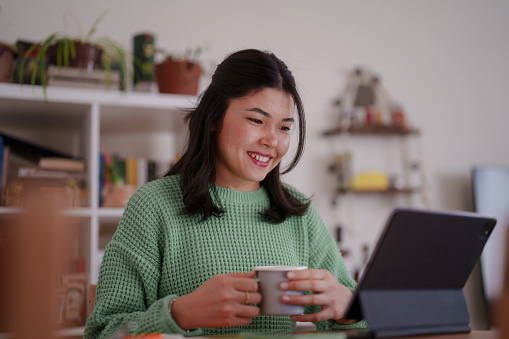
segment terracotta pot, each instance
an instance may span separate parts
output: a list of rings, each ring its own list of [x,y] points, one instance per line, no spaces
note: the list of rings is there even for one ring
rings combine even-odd
[[[156,76],[160,94],[161,93],[169,93],[191,95],[197,95],[199,82],[200,77],[202,73],[202,69],[200,65],[186,60],[174,60],[170,57],[169,57],[161,63],[156,66]]]
[[[118,186],[112,185],[114,186],[109,187],[105,195],[103,200],[102,207],[120,207],[124,208],[132,194],[139,188],[135,185],[128,185]]]
[[[0,43],[0,82],[10,82],[11,71],[14,58],[16,54],[15,50],[11,47],[7,45]]]

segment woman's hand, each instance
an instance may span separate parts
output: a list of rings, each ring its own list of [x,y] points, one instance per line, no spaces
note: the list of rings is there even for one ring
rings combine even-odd
[[[281,283],[280,288],[284,291],[310,291],[315,294],[297,296],[291,295],[282,295],[282,302],[287,304],[304,305],[317,305],[321,307],[321,311],[313,314],[291,316],[293,321],[314,322],[333,319],[342,324],[346,324],[356,322],[343,319],[349,302],[352,297],[351,291],[345,286],[339,283],[333,275],[328,270],[320,269],[307,269],[288,272],[287,277],[289,281]]]
[[[170,311],[174,320],[182,329],[187,330],[200,327],[205,328],[215,328],[236,326],[250,324],[253,317],[259,315],[259,308],[251,304],[258,304],[261,300],[261,296],[257,291],[258,287],[257,282],[253,279],[255,272],[248,273],[237,273],[216,275],[205,282],[194,291],[178,298],[172,303]]]

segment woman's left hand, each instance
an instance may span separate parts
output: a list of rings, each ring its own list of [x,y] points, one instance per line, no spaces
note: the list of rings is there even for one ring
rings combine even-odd
[[[288,272],[286,277],[290,280],[279,284],[282,291],[310,291],[315,294],[293,296],[295,295],[282,295],[282,302],[287,304],[302,305],[317,305],[321,307],[321,311],[313,314],[297,315],[291,317],[293,321],[310,322],[314,322],[333,319],[342,324],[347,324],[353,322],[343,319],[347,307],[352,297],[351,291],[345,286],[339,283],[333,275],[328,270],[322,269],[308,269]]]

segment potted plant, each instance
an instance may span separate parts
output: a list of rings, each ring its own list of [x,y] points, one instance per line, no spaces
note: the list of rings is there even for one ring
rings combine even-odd
[[[97,26],[108,12],[103,12],[94,22],[90,29],[84,38],[76,38],[65,34],[57,33],[52,34],[39,44],[32,44],[23,54],[18,66],[18,80],[22,85],[24,76],[27,69],[27,61],[33,58],[33,64],[30,69],[31,70],[30,83],[35,86],[38,77],[45,96],[46,94],[47,79],[46,68],[48,63],[58,65],[58,67],[76,67],[87,70],[104,68],[106,85],[109,86],[112,67],[112,59],[116,59],[121,76],[124,90],[127,88],[127,83],[129,76],[127,65],[127,61],[129,54],[123,47],[108,37],[103,37],[93,41],[90,39],[96,30]]]
[[[171,55],[160,50],[157,52],[161,52],[166,55],[163,61],[156,65],[155,74],[160,93],[169,93],[191,95],[197,95],[200,77],[203,73],[203,69],[201,64],[198,60],[202,50],[201,46],[195,49],[189,49],[182,55]]]
[[[108,175],[110,179],[110,184],[104,187],[102,193],[102,200],[101,207],[120,207],[125,208],[128,201],[131,196],[138,188],[138,186],[126,184],[122,178],[119,174],[113,163],[105,164],[105,170]]]
[[[0,42],[0,82],[9,82],[11,74],[11,69],[13,62],[13,60],[17,55],[16,51],[14,47],[4,43]]]

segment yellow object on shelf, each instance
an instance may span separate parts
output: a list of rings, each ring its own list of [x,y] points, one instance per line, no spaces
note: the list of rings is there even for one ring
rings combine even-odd
[[[370,191],[377,190],[384,191],[389,189],[389,180],[388,175],[380,172],[365,172],[352,176],[350,179],[350,189],[355,190],[359,190],[359,191],[363,190]]]

